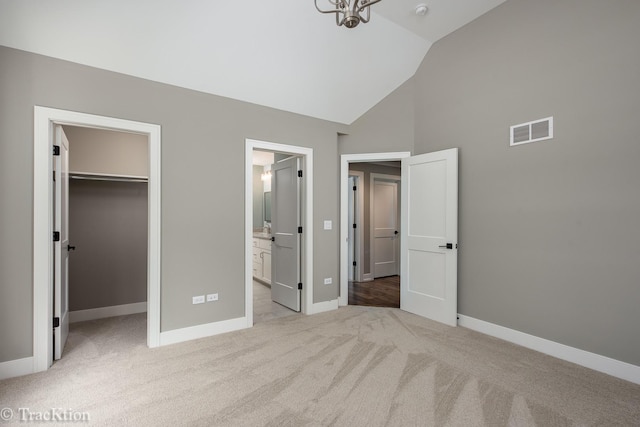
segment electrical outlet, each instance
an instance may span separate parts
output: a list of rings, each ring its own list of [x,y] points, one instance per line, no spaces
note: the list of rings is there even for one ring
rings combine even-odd
[[[332,221],[330,220],[324,220],[324,230],[332,230]]]
[[[332,278],[328,277],[330,278],[324,278],[324,284],[327,285],[332,284]]]
[[[207,294],[207,302],[217,301],[218,299],[218,293],[213,293],[215,294]]]
[[[201,304],[205,302],[205,296],[203,295],[199,295],[201,296],[196,296],[192,297],[192,304]]]

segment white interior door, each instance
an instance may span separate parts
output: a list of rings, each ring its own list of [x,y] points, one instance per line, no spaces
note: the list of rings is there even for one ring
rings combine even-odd
[[[59,232],[59,240],[54,242],[54,311],[54,337],[54,360],[60,359],[67,339],[69,328],[68,289],[69,230],[68,223],[68,206],[69,184],[68,173],[69,143],[61,125],[55,125],[55,145],[59,147],[59,155],[54,156],[55,181],[54,186],[55,201],[54,218],[54,231]]]
[[[457,325],[457,222],[458,178],[458,149],[451,149],[402,159],[402,210],[401,309],[425,317],[453,326]]]
[[[300,169],[300,158],[293,157],[274,164],[272,168],[272,247],[271,290],[272,300],[293,310],[299,312],[301,308],[301,292],[298,285],[301,281],[301,238],[298,228],[301,224],[300,183],[301,178],[297,175]]]
[[[373,232],[373,251],[374,261],[373,266],[374,278],[396,275],[398,274],[398,219],[397,182],[374,179],[373,184],[372,216]]]

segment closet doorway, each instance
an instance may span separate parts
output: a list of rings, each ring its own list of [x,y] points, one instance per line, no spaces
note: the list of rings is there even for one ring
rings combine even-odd
[[[68,230],[69,242],[66,246],[68,259],[67,273],[68,283],[67,300],[64,305],[68,307],[70,328],[73,333],[74,323],[147,312],[148,216],[148,137],[144,135],[110,130],[63,125],[63,130],[68,142]],[[133,345],[145,343],[146,319],[143,315],[128,320],[127,336],[118,337],[118,341]],[[54,359],[60,358],[62,353],[55,350]]]
[[[146,312],[147,291],[148,189],[148,138],[144,135],[107,130],[70,126],[64,125],[63,129],[69,141],[69,235],[71,251],[69,255],[69,306],[71,323],[121,315]]]
[[[59,335],[63,337],[69,325],[68,290],[65,281],[57,282],[57,273],[61,268],[57,254],[72,251],[73,244],[69,243],[63,248],[56,239],[54,213],[60,212],[62,198],[56,199],[56,186],[51,181],[57,179],[57,183],[69,182],[68,162],[62,161],[62,156],[56,156],[57,147],[65,140],[62,126],[73,126],[123,132],[142,135],[148,142],[148,197],[147,260],[146,264],[147,278],[147,295],[146,340],[147,346],[152,348],[160,345],[160,199],[161,189],[160,182],[161,170],[160,157],[161,141],[160,126],[152,124],[51,108],[36,106],[34,110],[34,197],[33,270],[34,284],[33,313],[34,355],[33,372],[46,371],[53,362],[55,334],[51,332],[62,329]],[[64,314],[59,320],[54,318],[58,313]],[[65,215],[57,216],[64,222]]]

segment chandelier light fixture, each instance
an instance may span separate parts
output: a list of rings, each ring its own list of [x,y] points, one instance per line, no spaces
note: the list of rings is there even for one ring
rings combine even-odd
[[[370,6],[382,0],[326,0],[333,8],[326,10],[321,9],[318,5],[318,0],[314,0],[316,8],[320,13],[335,13],[336,17],[336,24],[339,26],[343,25],[348,28],[354,28],[361,22],[365,23],[369,22],[370,16]]]

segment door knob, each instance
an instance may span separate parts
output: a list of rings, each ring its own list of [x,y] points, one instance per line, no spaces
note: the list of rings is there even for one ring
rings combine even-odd
[[[394,234],[397,235],[398,233],[397,229],[395,232],[394,230]]]
[[[439,248],[453,249],[453,245],[452,243],[448,243],[445,245],[440,245]]]
[[[76,246],[67,245],[67,250],[70,251],[75,251],[76,247]]]

